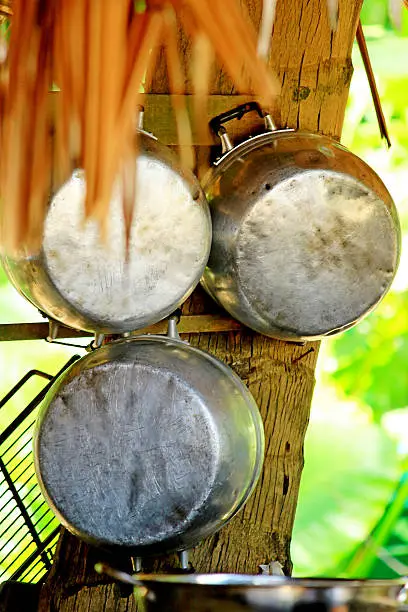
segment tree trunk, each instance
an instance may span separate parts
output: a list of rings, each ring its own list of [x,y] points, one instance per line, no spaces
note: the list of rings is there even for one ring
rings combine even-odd
[[[186,338],[190,343],[214,354],[231,366],[248,386],[257,401],[264,421],[266,438],[266,452],[263,472],[255,492],[244,508],[225,528],[199,545],[191,554],[191,562],[198,572],[236,572],[257,573],[259,566],[278,559],[287,575],[291,573],[290,544],[303,463],[303,445],[307,427],[314,382],[314,375],[319,343],[310,343],[304,346],[272,340],[246,329],[227,333],[211,333],[191,334]],[[362,0],[340,0],[338,29],[334,35],[330,32],[325,1],[321,0],[278,0],[270,63],[281,79],[280,125],[319,132],[336,137],[340,135],[352,72],[351,52]],[[60,540],[53,568],[43,589],[39,611],[44,612],[69,612],[132,611],[136,608],[127,591],[111,584],[106,577],[97,576],[92,568],[102,555],[64,532]],[[214,77],[210,94],[218,96],[217,112],[234,105],[234,88],[222,69],[218,69]],[[217,312],[217,307],[198,289],[183,307],[184,314]],[[150,102],[160,108],[160,93],[164,102],[168,89],[164,66],[161,60],[151,92],[157,97],[148,99],[147,118]],[[175,556],[144,564],[144,570],[164,570],[175,565]],[[254,24],[259,24],[262,0],[245,0]],[[166,130],[166,120],[152,126],[156,135],[168,144],[173,144]],[[130,569],[130,560],[110,559],[112,563]],[[188,42],[184,40],[182,46],[187,58],[189,51]]]

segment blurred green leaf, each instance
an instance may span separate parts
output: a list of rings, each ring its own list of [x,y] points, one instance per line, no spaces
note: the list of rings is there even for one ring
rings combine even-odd
[[[408,346],[408,316],[407,312],[408,292],[389,294],[378,309],[359,325],[341,336],[333,344],[333,354],[337,361],[337,370],[330,376],[339,391],[347,396],[358,397],[372,409],[376,421],[379,422],[384,412],[408,406],[408,370],[407,366]]]
[[[370,422],[364,412],[356,406],[351,413],[345,404],[338,401],[333,394],[318,389],[305,450],[305,464],[293,536],[292,547],[296,575],[337,575],[345,556],[351,554],[381,518],[398,480],[398,461],[395,445],[380,427]]]
[[[379,552],[390,539],[400,516],[404,510],[406,500],[408,496],[408,481],[407,474],[404,473],[390,502],[386,507],[382,516],[369,536],[357,549],[349,561],[345,570],[345,574],[354,576],[360,578],[369,578]]]
[[[381,549],[375,553],[361,551],[362,542],[383,523],[385,511],[394,494],[403,467],[407,436],[394,435],[398,448],[390,439],[384,416],[393,415],[393,432],[405,427],[408,404],[408,260],[406,255],[408,244],[408,200],[406,186],[408,171],[408,107],[406,99],[408,88],[408,63],[402,60],[408,50],[408,11],[404,11],[402,32],[392,31],[386,0],[365,0],[361,16],[365,29],[368,47],[392,141],[391,151],[386,150],[381,141],[368,83],[357,47],[353,51],[354,72],[344,126],[342,140],[352,151],[367,161],[379,173],[398,205],[404,239],[404,244],[401,266],[392,290],[374,312],[356,327],[323,343],[317,370],[318,383],[314,394],[311,420],[307,437],[304,468],[292,544],[295,575],[347,576],[354,577],[356,572],[365,572],[372,577],[394,577],[405,570],[408,560],[408,502],[395,509],[388,529],[382,533]],[[359,568],[351,562],[359,550]]]

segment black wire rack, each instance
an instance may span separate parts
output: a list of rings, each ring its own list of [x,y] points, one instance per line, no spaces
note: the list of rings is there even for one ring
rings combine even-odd
[[[79,355],[73,355],[55,376],[35,369],[29,371],[23,377],[0,401],[0,411],[26,383],[35,377],[43,379],[46,383],[41,390],[18,414],[6,427],[0,435],[0,583],[8,580],[37,583],[50,568],[59,532],[59,523],[48,507],[42,495],[35,474],[32,451],[32,441],[33,429],[39,406],[50,388],[57,378],[78,359]]]

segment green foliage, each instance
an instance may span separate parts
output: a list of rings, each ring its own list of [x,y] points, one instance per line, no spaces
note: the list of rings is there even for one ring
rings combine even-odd
[[[334,394],[318,384],[305,451],[305,466],[303,474],[292,545],[296,575],[336,576],[344,558],[351,555],[381,518],[385,506],[392,495],[398,479],[397,454],[395,445],[380,427],[370,422],[362,409],[358,406],[339,401]]]
[[[7,19],[4,19],[0,20],[0,37],[5,37],[7,41],[8,40],[10,35],[10,21]]]
[[[389,0],[366,0],[363,4],[361,12],[361,20],[364,26],[374,26],[377,32],[386,31],[391,32],[397,36],[408,36],[408,15],[401,5],[402,23],[401,30],[396,31],[391,21],[389,14]]]
[[[334,354],[337,360],[337,370],[331,374],[332,380],[341,393],[361,399],[366,405],[371,407],[376,421],[380,422],[383,414],[388,411],[408,406],[408,370],[407,366],[408,348],[408,318],[407,313],[408,291],[400,293],[389,293],[380,308],[357,327],[337,339],[333,345]]]
[[[391,291],[376,310],[354,329],[323,343],[318,365],[318,382],[314,396],[311,421],[306,443],[305,462],[292,546],[295,575],[309,575],[383,578],[406,574],[408,570],[408,484],[406,462],[408,406],[408,261],[405,253],[408,248],[408,201],[406,189],[408,170],[408,65],[403,59],[407,54],[408,11],[404,11],[402,31],[394,32],[388,18],[388,0],[365,0],[362,14],[369,50],[392,141],[392,148],[388,152],[381,141],[365,72],[357,48],[353,54],[354,72],[343,133],[343,142],[371,165],[380,175],[395,199],[402,223],[403,249],[400,269]],[[389,426],[393,414],[393,432]]]
[[[405,502],[408,496],[408,480],[407,475],[405,472],[391,500],[385,509],[381,518],[370,535],[356,551],[345,568],[345,574],[362,578],[366,578],[371,576],[378,552],[385,546],[390,539],[402,513],[404,512],[405,506]]]

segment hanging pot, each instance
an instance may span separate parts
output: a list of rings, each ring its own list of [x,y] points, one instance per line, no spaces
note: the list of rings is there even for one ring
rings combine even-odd
[[[289,578],[277,576],[255,576],[240,574],[202,574],[186,575],[154,574],[137,574],[132,576],[100,564],[97,568],[99,572],[104,572],[119,581],[134,585],[135,596],[140,612],[207,612],[295,612],[391,612],[399,609],[407,599],[406,579],[388,580],[340,580],[297,578]]]
[[[139,574],[131,576],[102,565],[96,568],[120,581],[134,585],[135,596],[140,612],[225,612],[385,612],[396,611],[407,600],[406,579],[386,580],[341,580],[319,579],[294,579],[285,577],[230,574],[162,575],[157,574],[147,575]]]
[[[98,226],[94,220],[84,221],[85,180],[82,171],[75,171],[66,183],[53,194],[45,222],[42,249],[38,256],[29,256],[23,252],[18,256],[7,256],[3,258],[4,267],[11,281],[21,294],[48,316],[70,327],[93,332],[115,334],[142,328],[153,324],[169,315],[185,300],[199,281],[208,258],[211,241],[211,222],[206,200],[195,176],[181,168],[175,154],[149,134],[141,130],[138,141],[136,191],[136,202],[128,258],[126,260],[124,222],[120,181],[116,184],[111,202],[106,243],[99,239]]]
[[[389,289],[397,269],[400,249],[400,228],[395,206],[383,183],[370,167],[337,142],[321,135],[276,129],[269,115],[264,117],[267,131],[233,147],[223,124],[252,111],[264,116],[258,104],[249,102],[213,119],[210,125],[215,133],[220,135],[223,145],[223,153],[204,181],[204,187],[211,209],[213,225],[213,239],[211,253],[203,279],[203,286],[232,316],[249,327],[268,336],[290,340],[311,340],[337,333],[354,325],[377,305]]]
[[[34,438],[36,472],[44,495],[54,513],[71,532],[92,544],[104,547],[126,549],[129,554],[139,556],[188,549],[226,524],[244,504],[254,487],[262,468],[264,441],[262,420],[255,402],[248,390],[231,369],[211,355],[181,341],[175,332],[175,323],[172,319],[170,328],[172,337],[144,336],[112,342],[77,361],[48,394],[39,416]]]

